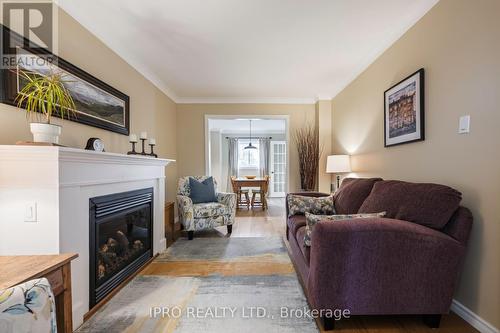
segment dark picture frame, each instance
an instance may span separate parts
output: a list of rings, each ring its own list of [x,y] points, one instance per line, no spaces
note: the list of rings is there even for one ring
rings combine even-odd
[[[425,72],[423,67],[388,89],[384,93],[384,147],[388,147],[425,140],[425,86],[424,82],[425,78]]]
[[[33,46],[34,44],[22,36],[0,24],[2,31],[2,57],[4,53],[13,54],[29,54],[30,57],[41,58],[50,68],[60,70],[69,78],[65,84],[70,92],[76,104],[75,116],[69,120],[129,136],[130,126],[130,99],[128,95],[116,89],[60,57],[43,48]],[[21,82],[17,70],[2,68],[1,72],[2,76],[0,82],[0,102],[11,105],[16,106],[15,100]],[[59,112],[55,112],[53,116],[60,117]],[[22,68],[26,70],[32,70],[32,68]],[[47,65],[43,70],[50,69]],[[13,41],[17,47],[12,47]]]

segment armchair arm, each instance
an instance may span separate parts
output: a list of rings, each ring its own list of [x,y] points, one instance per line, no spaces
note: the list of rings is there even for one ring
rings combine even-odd
[[[447,313],[451,304],[455,285],[462,262],[465,249],[460,243],[443,233],[417,224],[393,219],[379,218],[369,218],[317,223],[312,233],[312,244],[310,256],[310,272],[307,285],[314,308],[350,309],[351,314],[388,314],[392,313],[427,314],[436,314]]]
[[[193,203],[190,197],[181,195],[177,195],[178,211],[179,215],[179,219],[182,224],[187,231],[191,231],[194,230],[194,214]]]
[[[46,278],[38,278],[20,284],[4,290],[0,290],[0,326],[4,332],[54,332],[57,330],[56,309],[55,298],[49,282]]]
[[[218,202],[227,206],[228,206],[231,212],[232,219],[234,220],[235,215],[236,211],[236,205],[237,197],[235,193],[230,193],[218,192],[217,194],[217,198]]]

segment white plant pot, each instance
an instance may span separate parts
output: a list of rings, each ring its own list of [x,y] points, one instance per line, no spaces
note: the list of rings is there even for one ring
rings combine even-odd
[[[50,143],[59,144],[59,137],[62,131],[62,127],[58,125],[49,124],[43,123],[30,123],[30,129],[33,136],[33,141],[36,142]]]

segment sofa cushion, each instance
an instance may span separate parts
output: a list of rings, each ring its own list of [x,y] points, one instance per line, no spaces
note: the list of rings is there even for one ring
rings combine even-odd
[[[305,227],[306,223],[306,217],[303,215],[293,215],[287,219],[287,223],[290,231],[291,231],[294,236],[300,227]]]
[[[306,228],[307,227],[303,226],[297,230],[296,235],[296,240],[300,248],[300,250],[304,258],[306,263],[309,265],[310,259],[310,247],[305,245],[304,240],[303,242],[306,232]]]
[[[356,214],[363,203],[370,193],[375,183],[382,180],[381,178],[347,178],[342,181],[341,187],[334,193],[334,203],[336,214]]]
[[[333,201],[333,196],[319,197],[308,197],[310,196],[295,195],[291,194],[287,196],[287,201],[289,216],[296,215],[303,215],[307,212],[317,214],[333,214],[335,213]]]
[[[203,203],[213,202],[217,202],[217,198],[215,192],[215,188],[213,178],[209,177],[201,181],[190,177],[189,180],[190,189],[190,193],[189,197],[191,198],[194,204]]]
[[[205,218],[223,215],[231,215],[230,207],[217,202],[210,202],[208,203],[202,203],[194,204],[193,207],[194,214],[194,218]]]
[[[311,237],[312,231],[314,227],[318,222],[323,221],[334,221],[351,219],[368,218],[378,218],[386,216],[386,212],[380,212],[378,213],[351,214],[335,215],[316,215],[308,213],[305,214],[306,219],[305,234],[303,238],[305,246],[311,246]]]
[[[357,213],[363,213],[377,211],[387,211],[387,217],[417,223],[428,227],[439,229],[443,228],[458,208],[461,200],[461,193],[447,186],[428,183],[412,183],[392,180],[377,182]]]

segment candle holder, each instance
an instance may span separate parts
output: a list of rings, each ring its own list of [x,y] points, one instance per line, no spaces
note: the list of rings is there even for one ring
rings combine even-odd
[[[158,155],[154,153],[154,148],[155,144],[151,144],[150,142],[149,146],[151,147],[151,151],[149,155],[153,157],[158,158]]]
[[[145,142],[147,139],[140,138],[142,139],[140,139],[142,143],[142,152],[139,154],[144,155],[148,155],[145,151]]]
[[[131,142],[133,141],[129,142],[132,144],[132,150],[128,152],[127,151],[127,155],[136,155],[138,154],[135,149],[135,146],[137,142]]]

